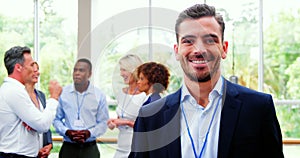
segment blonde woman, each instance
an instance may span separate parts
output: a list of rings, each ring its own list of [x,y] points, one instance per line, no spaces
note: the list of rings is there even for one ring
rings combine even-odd
[[[118,105],[116,111],[118,117],[109,119],[107,123],[109,127],[112,131],[116,126],[119,130],[117,148],[115,153],[114,158],[127,158],[130,152],[131,148],[131,144],[133,132],[133,126],[136,118],[138,114],[139,109],[143,103],[144,99],[146,98],[146,94],[138,90],[137,83],[137,76],[135,72],[136,68],[143,63],[141,59],[136,55],[129,54],[122,57],[119,61],[120,71],[120,75],[123,79],[124,83],[128,86],[122,88],[118,94],[117,99]]]

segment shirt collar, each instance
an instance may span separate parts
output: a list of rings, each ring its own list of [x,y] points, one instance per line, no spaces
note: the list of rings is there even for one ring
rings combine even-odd
[[[89,84],[87,90],[82,93],[86,94],[93,93],[93,87],[91,83],[90,82],[89,80]],[[75,88],[74,83],[71,85],[73,85],[70,89],[70,93],[79,93]]]
[[[14,84],[23,88],[25,88],[25,85],[23,84],[19,81],[15,79],[10,77],[6,77],[4,80],[4,82],[10,82]]]
[[[218,95],[222,95],[223,91],[222,93],[223,82],[222,84],[223,80],[223,77],[221,76],[218,80],[215,86],[211,92],[209,94],[209,98],[213,97],[217,97]],[[190,93],[185,84],[185,82],[182,87],[181,98],[181,102],[185,101],[186,100],[190,97],[192,97]]]

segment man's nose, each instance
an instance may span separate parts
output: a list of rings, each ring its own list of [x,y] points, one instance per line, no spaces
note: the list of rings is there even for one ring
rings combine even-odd
[[[206,49],[204,43],[200,40],[198,40],[194,43],[193,48],[193,52],[197,53],[201,53],[206,52]]]

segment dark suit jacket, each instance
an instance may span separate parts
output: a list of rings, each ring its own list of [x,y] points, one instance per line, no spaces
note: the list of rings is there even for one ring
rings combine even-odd
[[[282,150],[282,137],[273,102],[271,95],[262,93],[234,84],[233,84],[226,80],[226,90],[223,108],[221,114],[218,149],[218,158],[280,158],[284,157]],[[180,118],[181,114],[180,105],[181,89],[176,92],[166,97],[142,107],[134,126],[134,133],[131,152],[128,158],[181,158],[180,127]]]
[[[47,132],[43,134],[43,146],[45,146],[49,144],[52,144],[52,135],[50,130],[47,131]],[[46,101],[45,94],[42,92],[38,90],[35,90],[36,93],[38,97],[41,102],[43,107],[46,108]]]
[[[148,104],[161,98],[162,97],[158,94],[160,93],[155,93],[151,94],[147,100],[143,103],[143,106]]]

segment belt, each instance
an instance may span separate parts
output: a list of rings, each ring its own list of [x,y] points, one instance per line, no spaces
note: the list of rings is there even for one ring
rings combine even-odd
[[[0,158],[37,158],[35,157],[30,157],[23,155],[21,155],[13,153],[8,153],[0,152]]]
[[[96,141],[87,142],[81,143],[76,143],[64,141],[63,144],[65,144],[71,146],[75,146],[81,148],[89,147],[95,145],[96,145]]]

